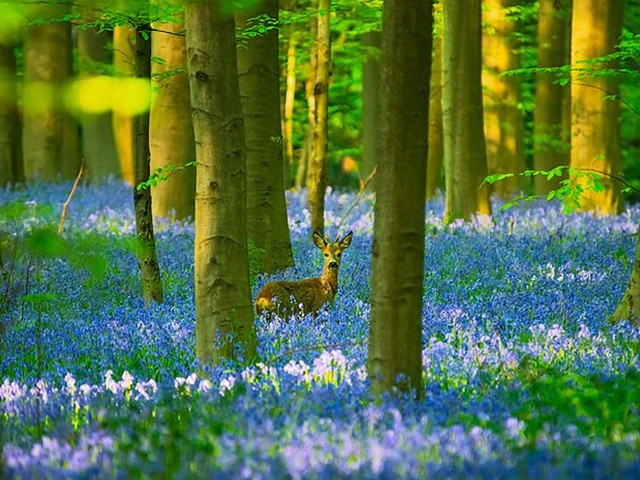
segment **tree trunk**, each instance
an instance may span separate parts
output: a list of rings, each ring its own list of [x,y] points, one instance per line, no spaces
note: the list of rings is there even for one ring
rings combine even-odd
[[[406,391],[414,390],[420,398],[423,394],[422,373],[422,295],[424,252],[425,179],[428,150],[426,134],[428,128],[429,84],[431,61],[432,2],[417,0],[385,0],[383,10],[382,59],[379,176],[385,180],[377,183],[372,269],[372,304],[368,359],[368,371],[374,394],[379,398],[383,392],[392,392],[396,387]]]
[[[381,32],[371,31],[362,35],[362,44],[367,47],[363,70],[362,93],[362,129],[363,163],[362,176],[366,180],[379,162],[379,96],[380,74],[380,61],[379,57],[381,42]],[[375,191],[376,182],[375,177],[368,188]]]
[[[617,79],[608,75],[598,76],[598,72],[606,68],[616,68],[616,64],[612,62],[606,64],[588,65],[587,68],[597,70],[588,72],[580,71],[585,65],[578,62],[613,53],[621,32],[623,12],[623,0],[613,0],[606,2],[595,0],[583,0],[574,2],[573,14],[572,49],[572,64],[576,69],[572,73],[571,97],[572,101],[571,156],[571,168],[592,169],[619,176],[622,168],[619,119],[620,113],[619,101],[607,97],[619,97],[619,85]],[[620,186],[604,175],[601,180],[606,190],[596,193],[587,189],[579,199],[582,210],[591,210],[606,214],[615,214],[622,209],[622,200],[619,194]],[[586,188],[586,179],[575,178],[576,182]]]
[[[169,165],[177,167],[194,160],[195,154],[189,97],[189,80],[186,71],[186,42],[183,36],[178,35],[184,28],[184,22],[175,23],[165,23],[153,26],[159,30],[152,33],[152,57],[164,59],[162,63],[154,62],[152,68],[156,90],[150,114],[150,137],[151,167],[152,171]],[[159,182],[157,186],[152,188],[153,196],[153,213],[155,217],[170,217],[178,219],[193,217],[195,206],[195,168],[188,167],[181,170],[177,170],[170,174],[167,179]]]
[[[283,136],[285,167],[285,189],[294,183],[293,176],[294,168],[293,117],[295,101],[295,94],[297,85],[296,72],[296,43],[297,33],[294,25],[281,27],[286,34],[287,38],[286,84],[283,115]],[[285,6],[287,10],[294,11],[296,6],[296,0],[289,0]]]
[[[568,145],[564,143],[563,124],[563,107],[564,97],[569,96],[569,89],[554,83],[555,78],[554,74],[540,73],[536,75],[536,94],[534,118],[534,170],[548,171],[560,165],[568,165],[569,161],[568,150]],[[564,64],[567,56],[566,43],[567,24],[566,18],[570,13],[556,0],[541,0],[538,19],[538,67],[558,67]],[[548,181],[546,176],[539,175],[534,178],[535,194],[545,196],[549,191],[558,189],[560,179],[556,177]]]
[[[443,46],[442,3],[437,3],[434,7],[434,29],[432,63],[431,68],[429,114],[427,174],[426,183],[426,199],[432,198],[441,185],[442,169],[444,158],[443,110],[442,104],[443,98]]]
[[[324,209],[325,193],[327,185],[327,127],[329,75],[330,63],[330,0],[318,0],[317,17],[316,60],[315,76],[313,82],[313,90],[311,94],[313,101],[311,109],[313,120],[310,126],[310,152],[308,161],[307,186],[308,203],[311,216],[311,224],[312,230],[324,234]]]
[[[80,120],[83,139],[82,145],[88,178],[103,179],[111,175],[120,177],[120,171],[112,127],[112,112],[107,112],[98,114],[83,112]],[[111,64],[111,55],[108,46],[112,36],[107,32],[99,32],[94,29],[80,29],[76,32],[78,53],[81,67],[81,75],[87,76],[105,74],[99,69],[94,68],[94,64],[98,63],[105,68]]]
[[[24,168],[22,162],[20,139],[20,126],[17,107],[17,80],[16,61],[13,41],[7,38],[0,38],[0,187],[24,181]]]
[[[516,28],[515,22],[508,15],[508,10],[515,4],[515,0],[484,0],[483,18],[484,24],[482,43],[483,58],[484,116],[488,171],[492,173],[520,173],[525,170],[524,149],[524,121],[522,113],[517,106],[521,103],[521,76],[500,76],[505,72],[520,68],[520,58],[515,40]],[[507,198],[521,193],[524,189],[524,178],[519,174],[493,185],[493,190],[501,196]]]
[[[444,4],[444,29],[443,62],[444,72],[443,119],[445,142],[445,221],[449,222],[457,218],[468,220],[476,213],[490,215],[491,211],[488,189],[480,186],[487,174],[487,166],[485,140],[483,126],[483,113],[481,75],[481,0],[446,0]]]
[[[264,251],[262,266],[264,272],[271,273],[293,265],[293,261],[284,189],[284,163],[283,158],[280,101],[280,77],[278,39],[278,29],[272,29],[262,35],[248,39],[246,47],[238,49],[238,65],[239,81],[245,125],[247,177],[247,236],[253,243]],[[246,27],[248,18],[264,15],[278,22],[279,0],[265,0],[258,11],[244,11],[236,15],[236,22],[240,28]]]
[[[23,147],[25,175],[28,180],[55,180],[59,178],[75,178],[80,164],[79,140],[77,123],[66,110],[62,102],[64,83],[70,79],[72,74],[72,48],[71,25],[68,21],[26,27],[24,50],[24,103]],[[59,17],[70,12],[70,7],[61,5],[38,7],[37,15],[43,19]]]
[[[609,320],[612,325],[622,321],[628,320],[632,325],[636,326],[640,325],[640,235],[636,235],[637,237],[635,257],[632,272],[628,286],[619,304]],[[640,233],[640,225],[639,230]]]
[[[193,121],[196,146],[197,171],[195,221],[195,256],[196,355],[204,364],[219,363],[222,357],[253,360],[256,353],[256,341],[253,320],[246,232],[246,178],[245,137],[238,78],[235,36],[235,23],[232,14],[225,14],[218,10],[222,1],[210,2],[191,2],[186,4],[185,21],[187,32],[187,51]]]
[[[134,181],[133,138],[133,118],[130,114],[117,111],[114,111],[112,115],[114,138],[122,177],[128,184],[133,185]],[[122,76],[132,76],[135,62],[135,29],[123,26],[117,26],[113,32],[113,63],[115,75]]]
[[[157,260],[153,226],[151,190],[148,188],[138,189],[137,185],[148,180],[150,173],[149,128],[149,111],[133,117],[135,178],[133,189],[133,194],[136,222],[136,231],[138,242],[138,258],[141,275],[143,295],[145,303],[149,304],[154,301],[162,304],[163,296],[159,265]],[[135,63],[135,76],[141,78],[148,79],[150,85],[151,63],[151,46],[150,42],[151,28],[149,24],[138,27],[136,34]]]

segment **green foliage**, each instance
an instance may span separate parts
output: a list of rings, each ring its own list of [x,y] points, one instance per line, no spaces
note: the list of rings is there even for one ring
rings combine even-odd
[[[168,164],[162,167],[158,168],[150,174],[149,179],[136,185],[136,190],[141,190],[157,186],[159,182],[167,181],[171,176],[183,169],[196,166],[196,161],[190,161],[180,165]]]

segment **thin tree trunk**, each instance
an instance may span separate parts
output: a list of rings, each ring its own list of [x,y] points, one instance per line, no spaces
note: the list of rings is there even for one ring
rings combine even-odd
[[[253,243],[264,251],[262,266],[264,272],[272,273],[293,265],[292,254],[284,189],[284,163],[283,159],[280,100],[280,80],[278,30],[272,29],[262,35],[248,40],[246,48],[238,49],[238,69],[242,106],[245,122],[247,177],[248,192],[247,201],[247,236]],[[247,11],[236,14],[236,22],[240,28],[246,27],[248,19],[257,15],[265,15],[277,22],[279,13],[279,0],[265,0],[258,11]]]
[[[514,4],[514,0],[484,0],[483,17],[484,25],[482,42],[483,48],[483,64],[482,77],[484,97],[484,123],[487,153],[488,173],[512,173],[519,174],[525,170],[524,149],[524,121],[522,113],[517,106],[521,103],[521,76],[503,76],[502,74],[520,67],[520,57],[514,37],[516,33],[516,24],[508,15],[508,11]],[[506,198],[522,193],[524,187],[524,178],[520,175],[516,175],[493,185],[493,191]]]
[[[579,70],[572,71],[571,95],[572,99],[571,158],[570,167],[592,169],[619,176],[622,168],[619,115],[620,111],[619,101],[608,97],[617,97],[619,93],[619,84],[617,79],[607,75],[595,75],[591,72],[580,72],[585,65],[579,62],[613,53],[621,33],[623,12],[623,0],[613,0],[606,2],[595,0],[581,0],[575,2],[573,10],[572,53],[572,65]],[[615,214],[622,209],[622,200],[619,193],[620,187],[609,178],[603,176],[602,181],[606,190],[596,193],[586,188],[586,179],[574,179],[586,189],[579,200],[583,210],[591,210],[606,214]],[[616,68],[616,64],[609,63],[601,66],[589,65],[593,69]]]
[[[122,178],[131,185],[134,185],[133,134],[133,119],[130,114],[117,111],[114,111],[112,117],[114,136]],[[114,47],[113,60],[115,75],[120,76],[132,76],[134,72],[135,58],[135,29],[124,26],[117,26],[113,32],[113,43]]]
[[[371,31],[362,35],[362,42],[367,48],[363,69],[362,104],[362,119],[363,170],[362,177],[367,179],[379,162],[379,96],[380,74],[380,61],[379,57],[381,42],[381,32]],[[375,177],[370,184],[370,189],[375,191]]]
[[[133,196],[136,220],[136,233],[138,241],[138,258],[141,275],[143,296],[146,303],[157,302],[162,304],[163,296],[159,265],[157,260],[153,226],[151,190],[148,188],[138,189],[137,185],[148,180],[150,173],[149,129],[149,111],[133,117],[134,145],[135,181],[133,188]],[[138,27],[136,34],[135,63],[135,76],[150,80],[151,68],[151,46],[150,42],[151,28],[149,24]]]
[[[536,77],[536,96],[534,118],[534,170],[548,171],[560,165],[568,165],[569,161],[568,150],[569,145],[564,143],[563,128],[563,107],[564,97],[568,96],[569,88],[554,84],[555,76],[547,73],[538,73]],[[566,41],[567,25],[566,18],[569,14],[557,0],[541,0],[539,9],[538,26],[538,67],[558,67],[566,63]],[[534,183],[536,195],[546,195],[549,191],[558,189],[560,180],[557,176],[549,180],[544,176],[540,175],[535,177]]]
[[[368,373],[372,383],[372,390],[377,397],[396,388],[407,391],[414,390],[420,398],[424,392],[422,380],[422,295],[424,252],[425,177],[428,151],[427,140],[431,49],[432,2],[419,0],[385,0],[383,10],[382,72],[381,85],[381,140],[379,174],[383,180],[377,184],[372,269],[372,306],[368,356]]]
[[[313,100],[313,122],[311,126],[311,144],[307,175],[307,185],[308,203],[311,216],[311,224],[312,230],[324,234],[324,212],[325,194],[327,183],[327,126],[330,55],[330,0],[319,0],[317,12],[316,69],[311,96]]]
[[[222,357],[241,358],[250,361],[256,357],[256,341],[253,320],[246,231],[246,178],[245,137],[237,70],[235,35],[235,23],[232,15],[218,11],[222,1],[210,2],[190,2],[186,4],[185,21],[187,32],[187,52],[197,164],[194,267],[195,271],[196,357],[205,364],[217,364]]]
[[[442,60],[443,52],[442,3],[437,3],[434,7],[434,27],[433,50],[431,70],[430,87],[429,117],[427,170],[426,187],[426,199],[432,198],[440,187],[444,157],[443,111],[442,105],[443,97],[443,64]]]
[[[152,57],[164,59],[161,63],[155,62],[151,65],[156,89],[155,96],[150,115],[150,137],[151,167],[152,171],[170,165],[179,167],[195,159],[195,148],[189,100],[189,80],[186,71],[186,42],[184,36],[179,35],[184,29],[184,22],[166,23],[153,26],[158,28],[152,34]],[[195,208],[195,168],[189,167],[175,171],[165,180],[159,182],[157,186],[152,188],[153,196],[153,213],[155,217],[170,217],[178,219],[193,217]]]
[[[83,112],[80,120],[83,139],[82,145],[84,158],[86,165],[87,177],[96,179],[105,178],[111,175],[120,177],[120,171],[112,127],[112,112],[99,113],[99,114]],[[84,67],[81,71],[82,76],[87,77],[104,73],[91,68],[95,62],[105,66],[111,65],[111,55],[108,45],[112,39],[108,32],[99,32],[94,29],[80,29],[76,32],[78,53],[81,67],[87,64],[91,67]]]
[[[445,210],[444,220],[449,222],[457,218],[468,220],[476,213],[491,215],[488,188],[479,188],[487,175],[487,166],[485,140],[483,126],[483,113],[481,75],[481,0],[445,0],[444,5],[444,31],[443,60],[444,72],[443,117],[445,144],[445,175],[446,181]]]
[[[283,29],[287,36],[286,87],[283,114],[283,135],[285,166],[285,188],[293,184],[292,177],[294,170],[293,125],[293,117],[295,101],[295,95],[297,83],[296,72],[296,44],[297,32],[293,25]],[[295,11],[296,0],[291,0],[286,7],[288,10]]]

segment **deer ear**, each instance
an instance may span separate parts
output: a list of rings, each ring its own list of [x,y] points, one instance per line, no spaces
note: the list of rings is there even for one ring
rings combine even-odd
[[[353,234],[353,233],[351,230],[345,237],[344,236],[340,242],[340,247],[343,249],[345,249],[350,246],[352,240]]]
[[[318,249],[323,249],[325,248],[327,244],[325,240],[319,232],[315,231],[313,233],[313,240]]]

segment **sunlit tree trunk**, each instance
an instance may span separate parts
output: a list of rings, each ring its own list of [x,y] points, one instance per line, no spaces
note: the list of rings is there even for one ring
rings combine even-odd
[[[20,140],[20,125],[17,107],[17,75],[14,40],[0,35],[0,187],[19,182],[24,180]]]
[[[285,76],[286,76],[282,126],[283,136],[285,167],[285,188],[293,184],[294,160],[293,123],[293,117],[297,84],[296,63],[297,33],[294,25],[280,27],[279,32],[286,35],[287,40],[286,59],[287,57]],[[287,10],[294,11],[296,6],[296,0],[290,0],[284,3]]]
[[[568,85],[564,87],[554,83],[556,75],[545,73],[538,73],[536,77],[536,96],[534,116],[534,169],[548,171],[560,165],[568,165],[569,161],[568,150],[568,145],[564,143],[565,136],[563,132],[563,108],[564,98],[570,94]],[[567,56],[566,45],[567,23],[566,18],[570,13],[567,6],[557,0],[540,0],[538,23],[538,67],[558,67],[565,64]],[[535,176],[535,195],[545,195],[551,190],[557,189],[559,185],[559,177],[547,181],[546,176]]]
[[[487,166],[483,119],[482,89],[481,82],[481,0],[445,0],[444,5],[444,34],[443,57],[444,79],[443,106],[443,119],[445,143],[445,221],[449,222],[457,218],[468,219],[475,214],[491,214],[491,207],[489,201],[488,188],[479,188],[487,174]]]
[[[316,55],[315,75],[311,95],[313,101],[311,113],[313,118],[310,127],[310,145],[306,183],[307,187],[308,203],[311,216],[311,223],[312,231],[324,232],[324,208],[325,192],[327,184],[327,126],[330,55],[330,0],[318,0],[317,20]]]
[[[380,62],[379,57],[381,42],[381,33],[376,31],[370,31],[362,35],[363,46],[367,47],[363,68],[362,95],[362,128],[363,162],[362,175],[366,180],[379,162],[379,104]],[[375,178],[370,185],[371,190],[375,190]]]
[[[141,275],[143,296],[146,303],[148,304],[154,301],[159,303],[163,302],[163,295],[159,265],[157,259],[153,225],[151,192],[150,188],[138,189],[137,185],[148,180],[150,172],[149,127],[149,112],[147,111],[133,117],[133,129],[134,139],[133,143],[135,175],[134,179],[133,194],[136,222],[136,234],[138,242],[138,259]],[[139,26],[136,35],[135,62],[134,72],[136,77],[148,80],[150,88],[151,63],[150,24]]]
[[[515,0],[483,0],[483,36],[482,40],[483,52],[484,119],[488,169],[490,173],[520,173],[525,170],[524,153],[524,122],[522,113],[518,107],[521,102],[521,76],[500,76],[504,73],[520,67],[520,57],[515,40],[516,25],[513,19],[508,17],[508,9],[515,5]],[[522,192],[524,185],[524,177],[517,175],[497,183],[493,187],[494,191],[505,198]]]
[[[426,133],[428,128],[429,84],[431,57],[432,2],[419,0],[385,0],[383,10],[383,21],[380,136],[380,160],[378,173],[383,181],[377,182],[372,269],[372,305],[368,357],[368,371],[374,394],[378,397],[385,392],[392,392],[395,387],[405,391],[414,390],[419,397],[423,395],[422,372],[422,296],[424,253],[425,175],[428,151]]]
[[[430,86],[429,120],[428,141],[427,177],[426,182],[426,199],[432,198],[440,186],[442,169],[444,158],[443,112],[442,108],[443,94],[443,65],[442,58],[443,52],[442,3],[438,2],[434,6],[434,31]]]
[[[196,158],[189,100],[189,80],[186,71],[186,43],[183,34],[184,26],[183,22],[153,25],[156,30],[152,33],[152,57],[164,59],[151,65],[156,89],[150,115],[150,135],[151,171],[169,166],[180,167]],[[153,196],[153,213],[155,217],[169,217],[179,219],[193,217],[195,205],[195,168],[189,167],[170,172],[167,179],[159,182],[152,190]]]
[[[284,189],[284,163],[283,158],[280,101],[280,78],[278,29],[271,29],[264,34],[248,39],[246,47],[238,49],[238,69],[245,127],[247,175],[247,235],[253,243],[264,251],[262,266],[263,271],[271,273],[294,264],[292,254]],[[279,0],[265,0],[258,11],[241,11],[236,14],[236,22],[241,29],[247,26],[248,19],[260,15],[267,16],[277,22],[279,14]]]
[[[133,142],[133,117],[129,114],[115,110],[112,117],[114,137],[122,178],[128,183],[132,185],[134,181]],[[133,76],[135,60],[135,29],[123,26],[117,26],[113,32],[113,65],[116,76]]]
[[[112,116],[111,112],[95,114],[86,112],[82,112],[80,121],[82,130],[82,147],[88,178],[104,178],[110,175],[120,177],[120,171],[112,127]],[[108,32],[99,32],[94,29],[80,29],[76,32],[77,38],[77,44],[81,76],[85,78],[95,75],[104,75],[106,71],[111,65],[111,55],[109,47],[111,37]],[[96,63],[101,68],[95,68]]]
[[[197,165],[195,224],[195,256],[196,357],[204,363],[218,363],[222,357],[251,359],[255,358],[256,348],[250,285],[246,230],[246,180],[245,137],[238,77],[235,37],[235,23],[231,13],[226,14],[218,10],[223,1],[208,2],[190,2],[186,4],[185,21],[187,32],[187,52]]]
[[[54,180],[58,178],[74,178],[77,174],[80,162],[79,140],[77,123],[66,110],[63,103],[63,90],[65,83],[70,80],[72,73],[72,49],[71,26],[68,21],[26,27],[24,50],[24,75],[23,106],[24,110],[23,141],[22,145],[24,157],[25,176],[29,179]],[[60,17],[70,11],[70,7],[60,5],[50,6],[37,7],[34,14],[43,19]]]
[[[612,0],[605,2],[597,0],[582,0],[574,2],[573,8],[571,62],[573,67],[571,88],[572,110],[571,147],[571,168],[591,169],[618,176],[622,168],[619,118],[620,114],[619,101],[611,98],[619,95],[618,80],[610,75],[596,75],[603,69],[617,67],[613,62],[585,65],[582,61],[613,53],[621,32],[623,12],[623,0]],[[620,186],[608,178],[603,176],[602,181],[606,190],[596,193],[587,188],[580,199],[581,209],[597,211],[604,214],[616,213],[622,208],[622,201],[619,194]],[[586,187],[586,180],[576,178],[576,181]],[[585,67],[597,71],[586,72]]]

